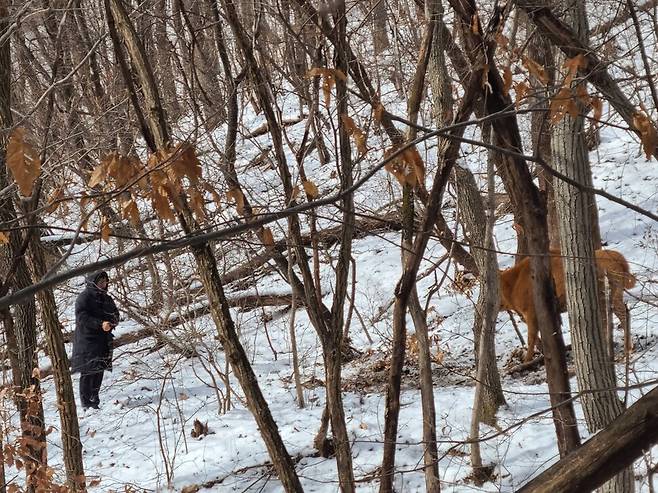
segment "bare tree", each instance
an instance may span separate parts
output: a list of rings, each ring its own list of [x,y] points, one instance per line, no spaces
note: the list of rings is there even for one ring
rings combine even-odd
[[[26,439],[26,449],[24,453],[26,464],[26,490],[31,493],[37,490],[38,474],[47,462],[47,452],[45,438],[43,408],[41,400],[39,378],[33,371],[37,367],[36,309],[34,297],[30,297],[16,306],[12,315],[9,309],[3,310],[2,317],[9,350],[14,384],[16,388],[16,403],[20,413],[20,421],[23,435]],[[0,198],[0,220],[7,229],[13,227],[8,236],[8,243],[0,244],[0,274],[2,278],[1,290],[5,295],[12,286],[17,290],[32,284],[24,255],[30,237],[22,238],[17,220],[18,216],[13,202],[16,191],[14,187],[9,187],[7,160],[8,133],[4,130],[0,135],[0,190],[7,191]],[[8,2],[0,0],[0,36],[5,37],[0,49],[0,129],[11,129],[13,125],[11,110],[11,60],[10,37],[5,35],[12,19],[8,11]]]

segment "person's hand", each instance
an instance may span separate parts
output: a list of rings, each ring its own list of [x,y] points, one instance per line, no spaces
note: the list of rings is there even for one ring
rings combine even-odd
[[[112,324],[108,321],[103,321],[102,326],[102,330],[106,332],[108,332],[112,330]]]

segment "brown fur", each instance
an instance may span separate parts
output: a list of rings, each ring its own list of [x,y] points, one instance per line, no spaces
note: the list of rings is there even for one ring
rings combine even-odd
[[[513,267],[500,272],[500,285],[501,311],[511,310],[516,312],[521,316],[528,326],[528,351],[525,358],[526,363],[532,359],[538,335],[538,329],[533,296],[531,274],[530,259],[526,257]],[[606,276],[608,280],[612,310],[624,328],[626,324],[626,307],[623,301],[623,292],[625,288],[632,288],[636,281],[635,277],[630,273],[628,263],[622,254],[616,251],[603,249],[595,251],[597,271],[600,278]],[[566,311],[566,296],[565,275],[562,259],[558,250],[551,250],[551,271],[554,282],[560,313]]]

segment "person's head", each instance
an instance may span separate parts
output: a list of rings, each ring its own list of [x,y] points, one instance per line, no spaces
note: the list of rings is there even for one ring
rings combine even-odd
[[[96,272],[91,274],[87,276],[86,280],[88,285],[95,287],[104,291],[107,290],[109,279],[107,272],[103,271],[99,271],[101,272]]]

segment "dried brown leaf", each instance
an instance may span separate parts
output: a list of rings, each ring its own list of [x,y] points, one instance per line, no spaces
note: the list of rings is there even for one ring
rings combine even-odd
[[[503,77],[504,84],[503,87],[503,92],[505,96],[509,95],[509,91],[512,85],[513,79],[513,75],[510,67],[509,65],[505,67]]]
[[[479,18],[476,13],[472,16],[471,23],[471,30],[473,34],[479,34],[480,32],[479,22]]]
[[[109,243],[109,241],[111,233],[111,228],[108,222],[104,222],[101,229],[101,238],[103,242]]]
[[[159,216],[163,219],[170,222],[174,222],[176,218],[170,204],[167,189],[163,186],[158,186],[153,189],[150,195],[152,206]]]
[[[522,62],[523,64],[531,75],[542,83],[542,85],[546,85],[548,82],[548,77],[546,69],[541,65],[531,58],[523,55]]]
[[[552,123],[556,123],[560,121],[566,113],[572,114],[573,108],[570,106],[575,102],[571,88],[566,86],[561,88],[555,96],[551,100],[549,108],[549,117]],[[578,114],[577,110],[575,114]]]
[[[337,79],[344,81],[347,79],[344,73],[337,69],[315,67],[308,70],[307,76],[311,78],[317,76],[322,77],[322,89],[326,106],[329,106],[331,98],[331,91],[335,84]]]
[[[6,157],[6,164],[18,186],[20,192],[22,196],[27,197],[31,196],[33,191],[34,185],[40,173],[41,167],[41,162],[39,157],[35,150],[25,141],[25,129],[18,127],[12,133],[7,144]]]
[[[245,209],[245,205],[244,196],[239,188],[233,188],[228,191],[226,195],[228,200],[232,200],[236,207],[237,213],[244,216]]]
[[[349,135],[353,136],[358,151],[360,155],[367,154],[367,145],[366,136],[362,129],[359,128],[355,123],[352,118],[345,114],[341,114],[341,120]]]
[[[518,110],[523,100],[528,93],[530,88],[525,82],[522,81],[514,84],[515,92],[515,106]]]
[[[138,208],[136,202],[131,198],[122,203],[122,213],[123,217],[129,219],[132,224],[136,226],[140,224],[140,217]]]
[[[93,169],[92,173],[88,182],[88,187],[93,188],[97,186],[105,180],[107,176],[109,161],[104,159]]]
[[[653,123],[647,115],[643,113],[636,113],[633,119],[633,123],[640,134],[640,138],[642,146],[648,160],[658,152],[658,135],[655,127]]]
[[[64,192],[62,187],[57,187],[51,194],[47,202],[46,212],[50,214],[55,212],[58,208],[61,202],[64,197]]]
[[[0,231],[0,245],[8,244],[9,242],[9,238],[7,234],[6,234],[2,231]]]
[[[593,119],[597,122],[601,120],[602,116],[603,108],[603,104],[601,99],[597,97],[593,97],[590,99],[590,103],[593,109]]]
[[[373,113],[373,117],[376,123],[379,125],[381,124],[385,109],[382,103],[381,102],[377,102],[374,109]]]
[[[261,238],[264,246],[269,247],[275,246],[274,245],[274,239],[273,234],[271,228],[267,227],[262,228]]]
[[[302,182],[303,187],[307,195],[310,199],[314,199],[318,197],[319,195],[319,190],[317,186],[313,181],[307,180]]]
[[[194,213],[196,217],[199,221],[205,220],[206,216],[205,207],[205,201],[202,193],[193,187],[189,189],[190,199],[190,204]]]

